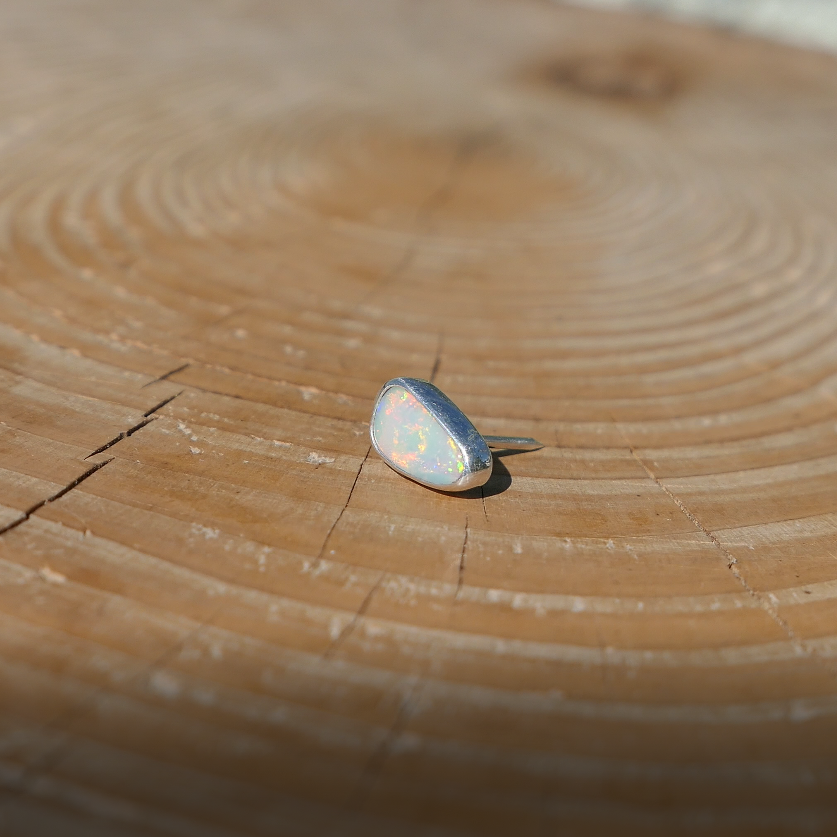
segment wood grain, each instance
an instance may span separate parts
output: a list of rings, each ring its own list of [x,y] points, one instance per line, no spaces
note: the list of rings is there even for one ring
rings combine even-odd
[[[0,50],[0,828],[3,835],[345,835],[834,834],[837,823],[837,60],[705,29],[526,0],[330,3],[188,2],[61,2],[2,3]],[[395,375],[431,376],[486,433],[531,435],[547,443],[542,451],[498,458],[492,481],[474,496],[444,496],[401,479],[369,451],[367,418],[380,383]]]

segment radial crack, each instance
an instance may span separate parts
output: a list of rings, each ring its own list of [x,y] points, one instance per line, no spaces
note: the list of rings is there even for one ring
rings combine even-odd
[[[166,380],[172,376],[188,368],[190,364],[187,362],[176,368],[143,385],[141,388],[145,388],[159,382]]]
[[[149,417],[140,422],[128,430],[123,432],[89,454],[84,458],[87,460],[103,452],[124,439],[130,436],[138,430],[144,427],[156,419]]]
[[[370,445],[356,475],[347,498],[337,517],[329,529],[324,540],[318,555],[318,560],[322,560],[328,543],[336,527],[340,521],[348,506],[363,469],[370,454],[372,449]]]
[[[356,797],[356,807],[362,808],[370,791],[372,786],[382,771],[394,744],[406,728],[414,712],[424,681],[421,675],[415,675],[409,691],[401,703],[392,724],[381,742],[372,753],[367,761],[360,779],[360,783]]]
[[[454,601],[458,601],[463,585],[466,566],[466,555],[469,537],[469,520],[466,514],[465,523],[465,532],[459,560],[458,575],[456,591],[454,597]]]
[[[113,457],[94,465],[77,478],[56,493],[32,506],[19,517],[0,529],[0,536],[26,522],[34,514],[44,506],[61,498],[106,465],[113,461]],[[182,392],[174,395],[162,401],[143,414],[143,420],[127,430],[121,433],[85,457],[84,461],[107,450],[125,438],[130,436],[153,421],[152,414],[158,411],[179,396]]]
[[[417,206],[415,217],[418,231],[407,247],[398,263],[375,285],[362,297],[357,305],[363,305],[380,292],[392,285],[411,264],[418,253],[422,236],[432,232],[432,217],[450,198],[454,192],[458,178],[478,149],[491,139],[493,132],[492,128],[470,134],[457,147],[444,181]]]
[[[440,368],[444,343],[444,331],[441,331],[438,337],[436,354],[433,366],[428,380],[433,384]]]
[[[46,505],[55,501],[64,496],[106,465],[113,461],[112,458],[94,465],[70,483],[51,496],[37,503],[24,512],[21,516],[4,527],[0,531],[1,535],[19,526],[28,520],[34,514]]]
[[[181,390],[181,391],[165,399],[144,413],[143,412],[144,417],[148,417],[157,412],[164,407],[183,394],[185,390]]]
[[[144,419],[132,427],[127,430],[122,432],[86,456],[85,460],[89,459],[103,452],[116,444],[120,441],[132,435],[155,420],[152,416],[158,411],[182,394],[182,391],[164,400],[144,413],[143,412]]]
[[[728,568],[738,583],[771,618],[797,647],[807,654],[811,653],[797,638],[792,628],[779,614],[776,608],[760,593],[750,586],[737,567],[737,560],[734,555],[727,550],[713,532],[706,528],[701,522],[685,505],[680,499],[663,484],[645,463],[636,453],[633,447],[629,444],[631,454],[647,475],[667,496],[678,508],[685,517],[701,532],[726,559]]]
[[[384,571],[380,576],[364,598],[350,622],[343,628],[338,636],[329,646],[322,656],[327,659],[333,656],[339,648],[351,634],[368,609],[374,595],[387,575]]]

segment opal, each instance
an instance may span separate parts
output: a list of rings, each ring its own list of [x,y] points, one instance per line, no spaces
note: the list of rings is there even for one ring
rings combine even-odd
[[[452,486],[464,475],[466,464],[462,451],[450,434],[427,408],[422,403],[403,387],[395,385],[385,391],[376,405],[372,423],[374,438],[378,450],[389,463],[403,473],[423,482],[442,488]]]

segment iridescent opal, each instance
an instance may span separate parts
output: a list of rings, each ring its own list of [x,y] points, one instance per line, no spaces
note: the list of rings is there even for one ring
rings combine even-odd
[[[465,461],[459,446],[441,424],[414,396],[401,386],[392,386],[384,392],[376,406],[372,424],[375,441],[380,453],[393,465],[409,476],[441,488],[454,485],[465,472]]]

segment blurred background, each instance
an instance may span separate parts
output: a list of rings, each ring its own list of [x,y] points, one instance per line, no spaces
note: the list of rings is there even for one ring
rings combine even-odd
[[[830,0],[726,0],[580,0],[578,4],[595,8],[632,10],[667,15],[680,20],[722,25],[761,36],[806,46],[831,50],[837,49],[837,6]]]

